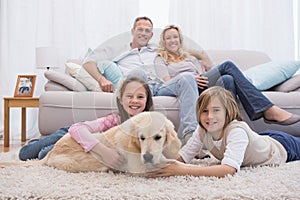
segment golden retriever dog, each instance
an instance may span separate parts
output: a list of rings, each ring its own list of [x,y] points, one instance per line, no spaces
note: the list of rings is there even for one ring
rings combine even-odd
[[[116,149],[125,159],[124,165],[119,169],[112,169],[101,162],[101,158],[91,152],[86,153],[82,147],[68,134],[63,137],[56,143],[54,147],[47,155],[44,159],[37,161],[31,161],[8,163],[0,163],[0,167],[6,166],[17,165],[28,166],[40,164],[54,167],[69,172],[87,172],[92,171],[101,172],[105,172],[109,170],[114,170],[132,173],[142,173],[153,170],[157,164],[165,163],[169,161],[169,159],[176,159],[180,148],[181,144],[174,129],[174,124],[162,114],[158,112],[143,112],[129,119],[120,125],[112,128],[102,133],[97,134],[93,134],[99,141],[109,147]]]

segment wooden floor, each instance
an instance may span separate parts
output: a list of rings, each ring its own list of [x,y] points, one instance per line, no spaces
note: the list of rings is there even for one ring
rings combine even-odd
[[[10,141],[10,146],[8,147],[4,147],[4,143],[3,139],[1,140],[0,141],[0,153],[3,152],[15,151],[16,150],[23,146],[26,143],[24,142],[19,141],[21,140]]]

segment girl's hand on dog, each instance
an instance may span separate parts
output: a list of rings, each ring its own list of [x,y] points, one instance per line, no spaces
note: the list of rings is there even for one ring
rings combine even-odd
[[[108,147],[101,143],[99,143],[93,147],[91,151],[101,157],[101,162],[102,162],[106,165],[114,169],[120,169],[123,164],[124,164],[125,160],[125,159],[119,152],[114,149]]]
[[[166,162],[168,163],[157,165],[158,169],[154,171],[148,172],[146,176],[149,178],[166,177],[172,176],[176,176],[185,175],[183,172],[186,170],[186,166],[181,162],[174,160],[170,161]]]

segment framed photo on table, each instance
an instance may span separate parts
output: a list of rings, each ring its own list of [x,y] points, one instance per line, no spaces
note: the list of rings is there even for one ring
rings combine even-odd
[[[15,97],[32,97],[33,95],[34,89],[35,87],[36,75],[18,75],[18,77],[15,89],[14,96]]]

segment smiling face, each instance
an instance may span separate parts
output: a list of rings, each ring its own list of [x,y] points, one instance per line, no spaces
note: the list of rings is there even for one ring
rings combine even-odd
[[[163,38],[165,47],[168,51],[173,53],[177,53],[181,45],[181,43],[179,33],[175,28],[172,28],[165,31],[164,34]]]
[[[200,122],[203,127],[207,130],[207,132],[211,133],[212,135],[216,135],[221,136],[225,123],[226,115],[226,111],[223,105],[218,97],[213,97],[207,105],[205,109],[201,112],[200,117]]]
[[[131,47],[140,49],[142,47],[146,46],[153,35],[152,28],[153,30],[153,27],[150,21],[143,19],[139,19],[141,20],[137,21],[131,31],[133,36],[133,40],[131,44]]]
[[[147,98],[147,93],[142,83],[135,81],[128,83],[124,90],[124,92],[121,98],[120,104],[121,103],[124,109],[128,114],[131,117],[140,113],[144,111],[146,106]]]

